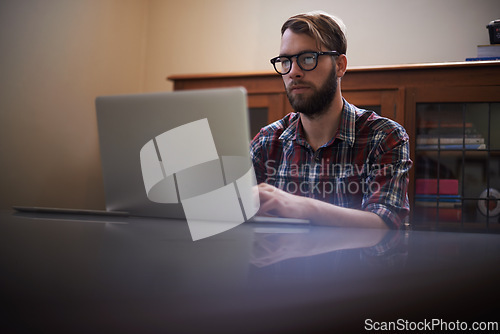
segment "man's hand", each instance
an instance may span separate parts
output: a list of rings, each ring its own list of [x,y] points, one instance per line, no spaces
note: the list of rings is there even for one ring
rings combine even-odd
[[[291,218],[296,218],[309,219],[310,215],[307,211],[307,206],[305,202],[306,198],[288,193],[271,185],[264,183],[258,185],[260,204],[259,214],[266,216],[275,216]]]
[[[388,227],[382,219],[376,214],[371,212],[341,207],[335,205],[311,198],[293,195],[266,183],[260,183],[257,188],[259,192],[260,206],[258,214],[263,215],[291,218],[307,219],[316,224],[321,225],[351,227],[376,228],[388,229]]]

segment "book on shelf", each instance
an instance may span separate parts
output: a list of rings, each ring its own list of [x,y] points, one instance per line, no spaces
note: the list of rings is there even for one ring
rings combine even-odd
[[[430,121],[420,122],[416,139],[417,149],[422,150],[435,150],[439,149],[446,150],[457,150],[466,149],[471,150],[486,149],[485,140],[483,136],[479,133],[472,123],[466,122],[438,123],[437,121]]]
[[[432,207],[415,207],[415,213],[419,220],[427,222],[433,222],[437,221],[442,222],[455,222],[459,223],[462,219],[462,208],[444,208],[438,207],[440,208]]]
[[[459,185],[457,179],[439,179],[439,188],[438,185],[438,180],[436,179],[419,178],[415,180],[415,192],[417,196],[422,195],[453,195],[457,196],[459,193]]]
[[[484,138],[481,134],[474,131],[475,132],[470,132],[465,134],[461,133],[460,134],[452,133],[434,134],[430,134],[426,133],[417,135],[418,138],[458,138],[463,139],[464,137],[467,138]]]
[[[464,136],[467,138],[482,138],[482,136],[477,130],[471,123],[445,123],[437,125],[435,122],[420,122],[417,128],[417,136],[422,138],[426,137],[445,138],[463,138]]]
[[[472,128],[474,127],[473,123],[469,122],[441,122],[433,120],[423,120],[419,122],[418,123],[418,127],[423,128],[461,128],[459,129],[466,128]]]
[[[490,44],[486,45],[477,45],[477,57],[466,58],[466,61],[491,61],[500,60],[500,44]]]
[[[500,44],[488,44],[486,45],[477,45],[477,56],[478,58],[487,57],[500,57]]]
[[[484,138],[480,136],[465,136],[460,137],[450,136],[425,136],[419,135],[416,140],[417,145],[434,145],[439,144],[443,145],[456,144],[484,144]]]
[[[460,195],[425,195],[417,194],[415,197],[415,207],[432,207],[437,208],[435,207],[444,208],[460,208],[462,205],[462,201]]]
[[[486,145],[484,144],[457,144],[425,145],[418,145],[417,143],[416,149],[419,150],[463,150],[461,149],[470,150],[479,150],[486,149]]]
[[[433,201],[435,202],[439,200],[439,201],[446,202],[453,202],[460,203],[461,201],[461,197],[460,195],[442,194],[439,195],[435,194],[421,194],[417,193],[415,198],[420,201]]]
[[[500,59],[500,57],[476,57],[472,58],[466,58],[466,61],[499,61]]]
[[[433,222],[437,221],[442,222],[461,222],[462,216],[462,200],[459,194],[459,183],[457,179],[434,179],[420,178],[415,180],[415,209],[417,217],[422,221]]]
[[[420,201],[416,200],[415,203],[415,207],[435,208],[439,207],[440,208],[460,208],[462,207],[461,203],[447,202],[434,202]]]

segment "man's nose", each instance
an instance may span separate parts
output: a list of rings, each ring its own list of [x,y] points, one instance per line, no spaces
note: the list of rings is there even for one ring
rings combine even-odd
[[[295,57],[291,59],[291,68],[289,73],[288,74],[289,76],[294,77],[302,77],[303,75],[303,71],[298,64],[298,59]]]

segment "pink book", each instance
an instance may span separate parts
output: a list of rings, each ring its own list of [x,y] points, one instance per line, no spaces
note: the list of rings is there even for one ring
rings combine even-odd
[[[415,188],[416,186],[416,194],[423,194],[438,195],[438,184],[437,179],[416,179]],[[459,195],[458,183],[458,179],[439,179],[439,195]]]
[[[430,223],[435,221],[442,222],[461,222],[462,218],[462,208],[439,208],[439,215],[437,209],[438,208],[426,207],[421,207],[416,209],[416,213],[419,218],[423,222]]]

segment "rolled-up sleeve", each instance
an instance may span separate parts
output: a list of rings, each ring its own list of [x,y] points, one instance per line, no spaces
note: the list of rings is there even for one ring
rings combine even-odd
[[[409,215],[410,209],[408,197],[407,193],[409,181],[409,171],[412,165],[410,157],[409,142],[408,136],[402,127],[399,126],[386,136],[377,147],[373,161],[380,168],[374,168],[369,175],[369,188],[373,190],[364,198],[363,205],[363,209],[374,213],[380,216],[389,227],[394,228],[401,228]]]

